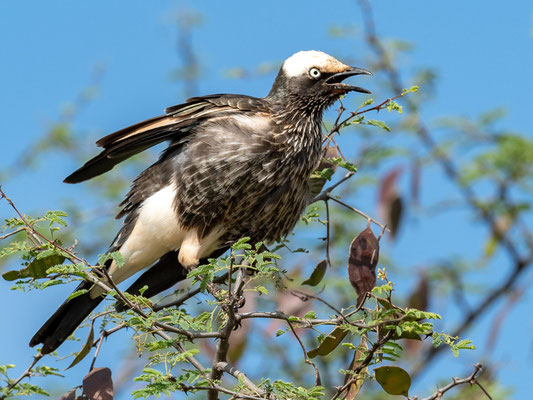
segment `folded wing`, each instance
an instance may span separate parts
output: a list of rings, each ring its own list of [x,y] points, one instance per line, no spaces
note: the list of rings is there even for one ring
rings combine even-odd
[[[70,183],[78,183],[95,177],[109,171],[116,165],[132,156],[164,141],[181,139],[192,133],[195,127],[206,119],[218,115],[247,110],[268,111],[264,100],[242,95],[218,94],[188,99],[186,103],[166,108],[166,114],[143,121],[102,138],[96,144],[104,150],[66,178],[63,182]]]

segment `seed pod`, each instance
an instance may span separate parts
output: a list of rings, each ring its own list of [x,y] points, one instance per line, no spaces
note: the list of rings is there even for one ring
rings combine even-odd
[[[358,305],[364,300],[366,293],[371,291],[375,287],[376,281],[376,276],[375,271],[379,257],[379,243],[369,226],[351,242],[350,248],[348,266],[348,271],[349,279],[357,294],[358,298]]]
[[[382,178],[379,186],[378,207],[380,217],[386,224],[390,231],[389,239],[395,239],[401,223],[402,216],[404,213],[404,203],[397,187],[397,181],[402,172],[402,167],[396,167]]]

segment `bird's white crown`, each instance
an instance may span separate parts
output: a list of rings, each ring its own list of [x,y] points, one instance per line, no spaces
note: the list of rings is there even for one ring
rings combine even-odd
[[[349,68],[349,67],[328,54],[320,51],[311,50],[309,51],[301,51],[296,53],[287,59],[285,61],[282,66],[282,70],[287,77],[296,77],[305,75],[313,67],[318,68],[321,72],[330,73],[335,73],[342,72]]]

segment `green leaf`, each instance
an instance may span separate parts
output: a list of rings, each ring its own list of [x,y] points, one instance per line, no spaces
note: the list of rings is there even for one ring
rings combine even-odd
[[[373,104],[374,101],[375,100],[371,98],[367,100],[362,103],[360,107],[362,108],[363,107]]]
[[[314,269],[310,277],[301,284],[304,285],[315,286],[319,284],[325,275],[327,268],[327,260],[325,259],[319,262]]]
[[[310,350],[307,354],[309,358],[313,358],[318,355],[325,356],[332,352],[341,342],[345,338],[348,333],[348,331],[338,325],[336,328],[327,335],[317,348]]]
[[[148,285],[144,285],[143,287],[139,289],[139,293],[142,297],[144,293],[148,288]]]
[[[304,316],[305,319],[316,319],[316,315],[315,311],[311,310],[307,312]]]
[[[67,213],[63,211],[57,210],[59,211],[47,211],[44,217],[46,220],[50,221],[50,226],[51,228],[54,223],[56,223],[65,227],[67,226],[67,224],[62,217],[66,217]]]
[[[402,395],[408,398],[408,392],[411,385],[411,379],[408,373],[400,367],[392,366],[382,366],[374,369],[376,380],[388,394],[395,395]]]
[[[68,296],[67,300],[70,300],[88,292],[88,290],[86,289],[82,289],[74,292]]]
[[[251,241],[249,237],[244,237],[240,239],[237,242],[231,246],[233,250],[247,250],[252,248],[252,246],[247,242]]]
[[[403,112],[403,108],[396,102],[392,100],[387,103],[386,107],[389,112],[396,111],[401,114]]]
[[[268,290],[263,286],[259,286],[255,287],[255,290],[260,293],[263,294],[268,295]]]
[[[411,88],[407,89],[404,88],[403,91],[403,93],[417,92],[419,90],[419,86],[412,86]]]
[[[377,297],[377,301],[381,304],[381,306],[387,310],[389,310],[395,308],[396,308],[388,299]]]
[[[8,364],[6,365],[0,365],[0,374],[6,375],[8,369],[11,369],[15,367],[15,365],[13,364]]]
[[[343,161],[342,159],[338,161],[337,160],[337,165],[340,167],[345,169],[351,172],[357,172],[357,167],[353,164],[347,161]]]
[[[36,258],[31,262],[24,268],[20,270],[15,270],[9,271],[3,274],[2,275],[5,280],[10,281],[19,279],[32,278],[43,278],[47,276],[46,270],[57,264],[61,264],[65,261],[65,257],[57,254],[53,254],[46,257],[40,258]]]
[[[64,282],[60,279],[52,279],[47,281],[46,281],[38,286],[38,288],[42,290],[50,286],[59,285],[57,284],[61,284]]]
[[[366,121],[367,124],[370,125],[376,126],[386,130],[386,131],[391,132],[391,129],[387,126],[385,122],[377,120],[371,119]]]
[[[119,268],[120,268],[124,265],[125,261],[124,257],[123,256],[120,252],[116,251],[111,253],[110,252],[110,256]]]
[[[312,173],[310,179],[316,179],[327,180],[329,181],[335,172],[334,168],[327,167],[321,170],[317,170]]]
[[[362,335],[360,344],[356,347],[354,346],[355,351],[350,366],[350,372],[353,376],[357,368],[361,366],[362,358],[364,358],[366,354],[368,349],[366,336]],[[354,400],[357,396],[365,381],[365,377],[367,372],[367,367],[364,367],[359,373],[356,378],[354,383],[350,387],[347,394],[344,398],[344,400]]]
[[[119,268],[123,266],[125,261],[124,258],[120,252],[116,251],[115,252],[104,254],[99,256],[97,264],[103,266],[110,259],[114,261]]]
[[[67,370],[71,368],[77,364],[85,358],[90,351],[92,347],[94,340],[94,333],[93,324],[91,324],[90,331],[86,342],[71,364],[66,368]]]
[[[399,334],[396,331],[392,337],[392,340],[404,339],[408,339],[422,341],[422,337],[417,333],[412,331],[402,330]],[[384,334],[385,334],[389,331],[388,330],[384,330]]]

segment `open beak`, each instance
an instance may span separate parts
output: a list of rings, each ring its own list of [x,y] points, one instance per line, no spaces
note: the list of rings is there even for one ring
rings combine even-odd
[[[331,86],[335,89],[342,90],[343,92],[354,91],[364,93],[371,94],[371,92],[367,90],[360,87],[348,85],[341,82],[348,77],[359,75],[374,75],[369,71],[361,68],[355,67],[350,67],[350,68],[342,72],[333,75],[326,79],[325,83],[329,86]]]

